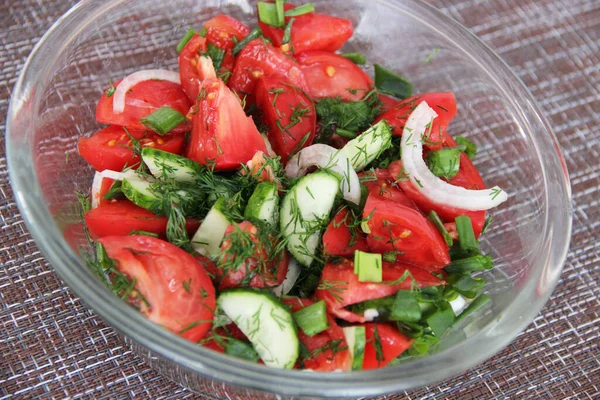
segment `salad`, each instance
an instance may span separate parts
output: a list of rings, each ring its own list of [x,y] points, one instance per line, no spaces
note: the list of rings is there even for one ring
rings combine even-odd
[[[199,345],[269,367],[321,371],[351,371],[379,368],[429,353],[452,326],[486,304],[490,298],[482,292],[486,280],[473,274],[493,267],[492,258],[480,252],[478,239],[491,223],[485,212],[508,199],[499,187],[487,188],[472,161],[478,147],[463,136],[452,137],[446,130],[457,111],[455,96],[449,92],[413,94],[411,83],[388,67],[374,64],[374,80],[360,67],[367,62],[362,54],[337,52],[354,33],[350,20],[318,13],[310,3],[296,6],[279,0],[258,3],[258,26],[252,29],[232,17],[218,14],[198,30],[190,29],[177,45],[179,71],[156,69],[139,71],[109,85],[98,101],[96,119],[107,127],[79,140],[78,152],[96,171],[89,196],[80,194],[85,230],[93,250],[86,259],[101,280],[118,296],[154,322]]]

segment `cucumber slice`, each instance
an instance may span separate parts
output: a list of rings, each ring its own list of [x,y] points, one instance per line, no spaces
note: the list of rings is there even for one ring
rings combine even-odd
[[[363,363],[364,359],[364,354],[366,343],[366,330],[364,326],[353,326],[349,327],[344,327],[343,330],[352,360],[352,371],[362,370]]]
[[[151,148],[142,148],[142,159],[149,169],[153,176],[157,178],[171,179],[180,182],[184,182],[193,183],[201,173],[201,168],[199,164],[187,158],[175,154],[160,150]]]
[[[391,130],[385,121],[381,121],[372,126],[366,131],[346,144],[342,150],[351,162],[353,167],[357,172],[362,170],[370,163],[380,156],[384,151],[390,147],[392,134]]]
[[[200,254],[210,257],[215,257],[219,255],[221,243],[225,234],[226,229],[231,223],[223,212],[226,202],[225,198],[220,198],[213,206],[204,219],[192,239],[192,248]]]
[[[288,239],[287,245],[288,249],[300,264],[308,266],[312,263],[319,241],[324,222],[331,212],[336,195],[339,189],[339,180],[326,172],[318,172],[306,176],[299,180],[288,193],[283,200],[280,215],[280,226],[282,231]]]
[[[264,221],[273,226],[274,226],[279,217],[279,204],[278,187],[276,183],[272,182],[260,182],[257,186],[249,200],[244,213],[244,218],[248,220],[256,219]]]
[[[123,178],[121,189],[126,198],[136,205],[157,214],[163,214],[163,200],[162,196],[154,192],[151,188],[153,181],[136,176],[132,176]]]
[[[216,303],[248,338],[265,364],[270,367],[293,369],[299,354],[299,339],[292,315],[286,306],[281,303],[274,295],[265,292],[248,289],[233,289],[220,293]]]

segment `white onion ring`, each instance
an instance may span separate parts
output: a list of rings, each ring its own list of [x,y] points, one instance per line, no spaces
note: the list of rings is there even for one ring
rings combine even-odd
[[[110,170],[104,170],[98,174],[103,178],[107,178],[112,179],[116,181],[120,181],[124,179],[137,178],[137,173],[133,170],[127,170],[123,172],[119,172]]]
[[[425,102],[421,102],[410,115],[405,125],[401,140],[401,151],[404,170],[418,191],[434,203],[471,211],[487,210],[497,206],[508,199],[508,194],[497,186],[490,189],[480,190],[471,190],[449,184],[433,174],[428,167],[423,159],[423,151],[422,138],[428,127],[437,116],[436,112]]]
[[[102,176],[100,172],[95,172],[93,179],[91,191],[91,205],[92,209],[98,207],[100,198],[99,200],[100,191],[102,186],[102,182],[105,177]]]
[[[118,85],[113,95],[113,111],[116,115],[124,112],[125,104],[125,96],[128,91],[136,85],[141,82],[149,80],[162,80],[180,84],[180,77],[179,73],[166,70],[156,69],[144,70],[133,73],[122,80]]]
[[[200,56],[199,59],[198,69],[200,72],[201,77],[202,75],[202,80],[211,79],[218,79],[214,67],[214,65],[211,58],[204,56]]]
[[[285,278],[283,282],[278,286],[272,289],[273,293],[277,296],[286,295],[292,289],[298,278],[300,274],[301,270],[299,263],[295,259],[290,257],[290,261],[288,265],[288,270]]]
[[[361,198],[360,182],[357,174],[353,168],[349,159],[342,151],[330,146],[323,144],[314,144],[303,149],[288,161],[285,171],[288,178],[295,178],[305,175],[309,167],[315,166],[332,171],[342,177],[340,180],[340,186],[344,199],[358,205]]]

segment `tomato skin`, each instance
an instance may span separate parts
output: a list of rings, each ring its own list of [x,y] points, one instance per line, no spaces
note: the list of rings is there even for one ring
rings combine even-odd
[[[125,96],[125,108],[123,112],[119,114],[115,114],[113,108],[114,96],[107,97],[107,90],[102,95],[98,103],[96,110],[96,120],[101,123],[113,125],[125,126],[130,129],[145,130],[146,128],[140,123],[140,119],[147,116],[163,106],[168,106],[186,115],[191,105],[186,93],[181,85],[169,81],[157,80],[150,80],[137,83]],[[189,125],[185,122],[174,129],[171,133],[182,133],[189,130]],[[117,87],[120,81],[115,84]]]
[[[346,101],[357,101],[362,99],[369,91],[373,84],[372,80],[364,71],[351,61],[344,57],[334,53],[323,51],[306,51],[296,56],[308,85],[307,92],[312,98],[316,99],[339,96]],[[349,91],[349,89],[356,92]]]
[[[329,328],[322,332],[311,337],[305,334],[302,329],[298,329],[298,336],[300,341],[310,353],[324,346],[333,341],[339,341],[339,346],[347,348],[334,353],[330,350],[321,353],[311,358],[303,360],[304,368],[309,369],[314,371],[329,372],[337,370],[348,371],[351,367],[351,357],[347,345],[343,331],[331,316],[327,315]],[[297,298],[283,298],[282,301],[291,308],[291,312],[296,312],[313,304],[312,300]]]
[[[397,105],[399,104],[399,100],[388,95],[387,95],[379,93],[377,95],[382,105],[380,109],[380,115],[387,111],[392,109]]]
[[[450,263],[449,248],[435,226],[422,213],[417,210],[381,197],[369,194],[363,213],[363,218],[371,216],[367,223],[371,233],[367,235],[367,242],[371,251],[378,253],[383,253],[396,251],[404,253],[396,256],[397,260],[408,262],[422,268],[435,270],[442,268]]]
[[[400,333],[396,328],[389,324],[381,323],[371,323],[366,325],[364,323],[367,343],[365,349],[363,365],[363,370],[375,369],[383,367],[400,355],[411,346],[413,340]],[[375,329],[377,333],[381,347],[383,359],[377,360],[377,351],[375,345]]]
[[[395,183],[395,181],[387,169],[375,169],[375,176],[376,180],[370,180],[363,183],[367,186],[369,193],[383,198],[391,200],[396,203],[404,205],[411,208],[417,208],[415,204]],[[372,173],[368,172],[366,173],[362,173],[361,176],[365,176]]]
[[[247,117],[237,96],[220,80],[208,79],[202,82],[203,96],[198,98],[196,105],[192,109],[192,131],[185,156],[201,164],[214,164],[216,170],[227,170],[239,168],[243,164],[251,160],[257,151],[267,152],[264,140],[258,131],[251,117]]]
[[[255,92],[256,102],[264,115],[264,120],[269,127],[268,138],[276,154],[280,156],[282,162],[286,163],[293,154],[305,147],[311,145],[316,134],[316,111],[312,101],[306,94],[276,77],[263,77],[257,81]],[[305,110],[303,115],[292,119],[295,110]]]
[[[243,50],[238,54],[236,64],[232,75],[227,84],[234,90],[243,95],[252,95],[258,79],[263,76],[275,76],[301,89],[306,91],[307,87],[304,75],[301,70],[296,61],[285,55],[280,49],[275,47],[259,38],[249,42]]]
[[[463,215],[468,216],[471,220],[475,236],[479,238],[485,222],[486,211],[472,211],[459,209],[442,204],[435,203],[424,196],[421,193],[410,180],[400,180],[399,185],[407,196],[411,198],[423,212],[428,214],[432,209],[438,214],[441,220],[448,223],[453,222],[457,216]],[[470,159],[463,153],[460,160],[460,168],[459,172],[454,178],[449,181],[450,184],[467,188],[485,189],[485,185],[480,175]],[[392,176],[397,176],[402,169],[402,165],[401,161],[393,161],[388,168]]]
[[[102,205],[87,212],[84,217],[87,226],[93,238],[100,238],[108,236],[125,236],[136,230],[149,232],[161,235],[165,234],[168,218],[163,216],[158,216],[149,211],[135,205],[127,200],[115,200]],[[186,222],[186,229],[189,233],[193,233],[198,228],[200,223],[198,219],[188,219]]]
[[[185,46],[180,53],[178,59],[181,84],[189,99],[193,103],[195,102],[200,90],[200,85],[205,78],[199,67],[199,63],[198,61],[201,53],[205,52],[207,48],[207,39],[196,33]]]
[[[250,29],[246,25],[234,18],[223,14],[219,14],[210,20],[206,22],[204,26],[207,30],[206,40],[221,49],[225,50],[225,54],[220,69],[217,73],[222,74],[233,71],[236,59],[233,54],[232,50],[235,45],[234,38],[239,42],[250,33]]]
[[[300,16],[294,17],[294,20],[291,31],[291,43],[295,53],[311,50],[321,50],[333,52],[341,48],[344,44],[353,35],[353,28],[350,20],[312,12]],[[265,24],[259,20],[259,26],[264,35],[272,41],[275,46],[280,47],[282,44],[284,33],[284,29]],[[285,12],[296,7],[293,4],[287,3],[284,6]],[[286,17],[285,20],[286,25],[293,17]]]
[[[95,170],[100,171],[107,170],[122,171],[125,166],[137,166],[141,161],[139,156],[135,155],[131,147],[130,139],[123,127],[119,126],[110,126],[97,132],[89,138],[83,137],[79,138],[78,143],[78,152]],[[165,151],[176,154],[180,153],[183,147],[185,139],[184,135],[180,133],[171,133],[161,136],[153,132],[145,130],[128,130],[132,137],[140,141],[142,146],[148,146]]]
[[[366,239],[362,233],[357,227],[352,229],[348,226],[350,216],[348,208],[342,208],[335,216],[329,224],[323,236],[323,251],[328,255],[348,257],[353,257],[355,250],[368,251]]]
[[[383,283],[358,282],[358,276],[354,272],[354,261],[343,259],[337,264],[329,263],[325,265],[321,278],[321,282],[328,282],[334,287],[330,289],[318,289],[315,294],[315,298],[325,300],[328,312],[334,316],[348,321],[362,323],[367,321],[364,317],[343,308],[347,306],[368,300],[377,299],[395,294],[399,290],[410,290],[412,282],[409,278],[400,283],[393,285],[389,283],[402,277],[406,271],[410,272],[420,288],[441,285],[446,283],[424,270],[407,264],[383,262]]]
[[[235,260],[235,267],[223,268],[221,264],[229,262],[230,254],[221,259],[218,267],[217,274],[220,279],[219,290],[223,290],[238,287],[264,288],[277,286],[281,284],[286,276],[290,259],[288,254],[285,250],[273,261],[268,260],[268,251],[260,241],[258,234],[258,230],[251,222],[244,221],[236,226],[231,225],[227,228],[221,248],[225,252],[232,244],[231,235],[235,233],[238,229],[249,233],[250,240],[254,243],[255,252],[252,257],[242,260]],[[252,276],[248,283],[248,275]],[[259,273],[254,272],[258,269]]]
[[[385,119],[392,129],[392,134],[396,136],[401,136],[406,122],[412,111],[423,101],[427,102],[434,110],[438,115],[433,122],[428,142],[424,145],[431,150],[437,150],[442,148],[444,137],[444,132],[457,112],[456,99],[452,92],[434,92],[430,93],[420,94],[400,101],[392,108],[385,112],[376,119],[375,123]]]
[[[197,342],[205,336],[211,326],[216,303],[214,287],[204,269],[192,256],[181,249],[163,240],[146,236],[110,236],[99,239],[109,257],[116,261],[116,268],[131,279],[136,279],[135,287],[149,303],[149,307],[143,302],[139,302],[141,311],[150,320],[193,342]]]

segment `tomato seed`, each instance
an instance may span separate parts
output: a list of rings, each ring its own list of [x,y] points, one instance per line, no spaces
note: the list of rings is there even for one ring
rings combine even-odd
[[[152,141],[145,143],[141,146],[146,147],[154,147],[155,145],[156,144]]]
[[[263,72],[259,70],[254,70],[252,73],[252,74],[254,78],[258,78],[262,76],[263,74]]]
[[[111,147],[116,145],[116,141],[117,143],[116,139],[112,139],[114,140],[111,140],[106,144]]]
[[[208,94],[207,97],[208,100],[213,100],[215,96],[215,94],[216,93],[212,92]]]
[[[287,43],[282,45],[281,46],[280,48],[282,52],[286,53],[290,51],[290,45]]]
[[[408,230],[403,231],[399,236],[402,239],[409,237],[411,234],[412,233]]]
[[[165,143],[163,139],[159,138],[158,137],[156,141],[159,145],[163,145]]]
[[[332,77],[336,74],[336,70],[335,67],[331,66],[327,66],[325,70],[326,74],[330,77]]]

